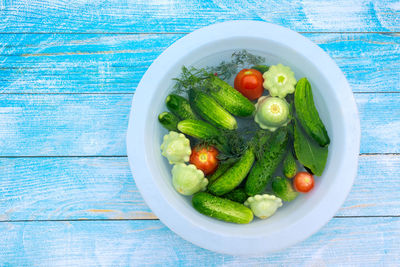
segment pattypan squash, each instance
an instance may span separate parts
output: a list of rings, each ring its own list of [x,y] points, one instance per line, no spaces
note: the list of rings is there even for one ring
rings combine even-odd
[[[283,205],[281,199],[273,195],[264,194],[262,195],[256,195],[252,197],[250,197],[245,201],[244,205],[249,207],[252,211],[254,215],[261,219],[265,219],[271,216],[275,213],[277,209]]]
[[[183,163],[177,163],[172,169],[172,182],[175,189],[180,193],[184,195],[191,195],[200,191],[204,191],[208,183],[208,179],[204,177],[204,173],[200,170],[198,170],[195,166],[191,164],[187,165]]]
[[[271,96],[277,96],[283,98],[288,94],[294,93],[295,89],[296,80],[293,71],[287,66],[281,64],[277,64],[279,65],[274,65],[270,67],[268,71],[263,74],[264,82],[263,84],[264,88],[268,90]]]
[[[190,140],[186,138],[184,134],[171,131],[163,137],[163,142],[161,146],[162,154],[164,156],[167,158],[170,164],[180,163],[184,162],[188,162],[191,154]]]
[[[256,106],[255,122],[263,129],[267,129],[271,131],[275,131],[277,129],[282,126],[286,126],[290,120],[289,116],[290,112],[289,109],[289,105],[285,99],[278,98],[278,97],[263,96],[258,99]]]

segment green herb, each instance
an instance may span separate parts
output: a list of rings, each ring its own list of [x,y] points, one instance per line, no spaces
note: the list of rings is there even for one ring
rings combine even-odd
[[[237,71],[238,65],[233,62],[230,62],[222,61],[220,64],[214,67],[209,67],[207,70],[212,73],[217,74],[221,79],[226,80],[233,76],[233,75],[237,73]]]
[[[207,71],[212,73],[216,73],[221,79],[226,80],[230,78],[238,72],[238,67],[244,67],[250,65],[258,65],[264,62],[265,58],[251,54],[246,50],[240,50],[242,51],[237,51],[232,54],[230,62],[222,61],[218,66],[208,68]]]
[[[250,53],[246,50],[243,50],[235,52],[232,55],[232,62],[238,65],[238,66],[246,64],[251,65],[258,65],[264,62],[265,60],[265,58],[263,57],[254,55]]]
[[[201,88],[203,84],[205,79],[207,79],[211,75],[213,75],[209,73],[203,68],[204,69],[199,69],[192,67],[189,70],[186,66],[182,66],[182,71],[179,77],[172,79],[176,81],[176,82],[173,88],[173,93],[177,94],[181,94],[187,92],[189,89],[194,88]]]
[[[295,151],[297,158],[305,167],[309,168],[312,172],[318,176],[321,176],[324,170],[326,164],[328,153],[328,147],[321,147],[313,140],[306,135],[298,122],[294,120],[295,124],[294,125],[294,145]]]
[[[268,141],[271,136],[272,135],[270,131],[260,130],[258,130],[255,135],[253,139],[252,138],[253,143],[254,151],[256,159],[258,160],[262,159],[263,155],[264,154],[266,145]]]
[[[210,81],[209,77],[216,75],[223,80],[227,80],[237,73],[239,68],[242,68],[248,65],[257,65],[262,63],[266,60],[263,57],[254,55],[245,50],[241,50],[233,53],[231,57],[231,61],[222,61],[219,65],[212,67],[201,68],[197,68],[191,67],[190,69],[185,66],[182,67],[182,72],[179,77],[173,79],[176,81],[174,88],[174,93],[179,94],[185,93],[189,89],[195,87],[195,88],[213,90],[212,85]]]

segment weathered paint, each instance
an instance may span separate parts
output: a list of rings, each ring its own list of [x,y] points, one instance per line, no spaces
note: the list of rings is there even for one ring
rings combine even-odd
[[[184,34],[38,34],[0,34],[0,93],[134,93],[137,85],[144,73],[155,58],[165,49],[175,41],[184,36]],[[345,74],[354,92],[400,92],[399,62],[400,58],[400,34],[363,34],[333,33],[329,34],[313,33],[305,33],[304,35],[316,43],[332,57]]]
[[[7,234],[2,236],[0,247],[0,262],[5,266],[159,266],[299,266],[396,266],[400,261],[400,250],[398,242],[400,235],[400,218],[334,218],[318,232],[306,240],[288,249],[260,257],[237,257],[214,253],[198,247],[182,239],[171,231],[159,221],[150,220],[118,221],[82,221],[60,222],[22,222],[0,223],[0,231]]]
[[[132,96],[132,94],[0,94],[0,156],[126,156],[125,139]],[[400,153],[400,93],[364,93],[355,95],[360,114],[362,135],[361,142],[361,153]]]
[[[361,32],[381,31],[388,32],[400,31],[400,8],[397,0],[370,0],[366,1],[356,0],[349,1],[345,0],[328,1],[312,0],[300,0],[296,1],[282,0],[259,1],[255,0],[236,0],[232,1],[224,0],[128,0],[97,1],[77,0],[70,4],[62,0],[29,0],[9,1],[5,0],[0,8],[0,32],[44,32],[91,33],[96,32],[121,33],[130,32],[137,33],[160,32],[189,32],[201,27],[215,23],[230,20],[261,20],[285,26],[297,31],[340,32],[356,31]]]
[[[272,265],[319,266],[357,265],[362,266],[395,265],[400,262],[399,229],[400,118],[400,64],[400,4],[397,0],[373,1],[335,1],[301,0],[297,1],[189,0],[136,1],[132,0],[94,1],[82,0],[72,1],[7,0],[0,3],[0,266],[125,266],[129,265],[210,266]],[[141,77],[153,60],[167,47],[188,32],[203,26],[232,19],[252,19],[276,23],[300,32],[319,45],[334,59],[345,74],[355,94],[360,113],[362,130],[361,153],[359,171],[353,189],[335,218],[314,236],[287,250],[262,257],[234,257],[212,253],[184,241],[161,224],[143,201],[133,181],[125,155],[125,136],[132,95]]]
[[[147,206],[140,195],[132,177],[128,164],[127,158],[112,158],[83,158],[12,158],[0,159],[0,186],[2,194],[2,201],[0,201],[0,221],[27,220],[104,219],[156,219],[156,217]],[[400,155],[365,155],[359,157],[359,167],[358,174],[351,192],[346,201],[336,215],[341,216],[395,216],[400,214],[400,201],[398,194],[400,187],[397,174],[400,173]]]

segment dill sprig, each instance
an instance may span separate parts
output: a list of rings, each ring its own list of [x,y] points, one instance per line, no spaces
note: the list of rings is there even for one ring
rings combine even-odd
[[[243,68],[243,67],[261,64],[265,61],[265,58],[251,54],[246,50],[239,51],[235,51],[231,57],[231,61],[223,61],[216,66],[203,68],[188,67],[184,66],[182,67],[182,71],[179,77],[172,79],[176,81],[174,88],[174,93],[179,94],[187,93],[187,90],[191,88],[208,88],[212,87],[212,85],[209,78],[215,75],[223,80],[227,80],[237,73],[239,68]]]
[[[265,62],[265,58],[260,56],[253,55],[246,50],[242,50],[240,51],[236,51],[231,55],[231,62],[223,61],[218,65],[214,67],[208,67],[208,71],[212,73],[216,73],[221,79],[226,80],[230,78],[237,73],[239,68],[242,67],[249,66],[258,65]]]
[[[262,158],[266,148],[266,145],[272,134],[271,133],[271,132],[263,130],[257,130],[257,131],[252,140],[251,140],[253,147],[256,159],[259,160]]]
[[[210,77],[211,74],[204,69],[205,68],[199,69],[192,67],[190,69],[183,65],[182,70],[182,71],[179,77],[177,78],[173,78],[176,82],[173,88],[174,89],[174,93],[178,94],[187,93],[188,90],[192,88],[196,88],[201,87],[203,83],[206,79]]]
[[[247,64],[252,65],[258,65],[264,62],[265,60],[265,58],[261,56],[257,56],[250,53],[246,50],[240,50],[242,51],[237,51],[232,54],[232,62],[233,62],[239,66]]]

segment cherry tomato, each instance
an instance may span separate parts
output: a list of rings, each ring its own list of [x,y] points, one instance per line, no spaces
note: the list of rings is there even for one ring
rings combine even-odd
[[[314,186],[314,176],[307,172],[298,172],[294,178],[294,182],[293,180],[295,190],[302,193],[306,193],[310,191]]]
[[[207,175],[212,173],[217,169],[218,165],[218,160],[217,158],[218,154],[218,150],[212,146],[195,146],[192,150],[192,152],[190,158],[190,163],[195,165],[197,169],[202,170],[206,176]]]
[[[257,70],[253,69],[242,69],[236,76],[234,82],[234,88],[240,92],[243,95],[250,100],[254,100],[258,98],[262,95],[264,90],[263,85],[263,78],[261,72]]]

